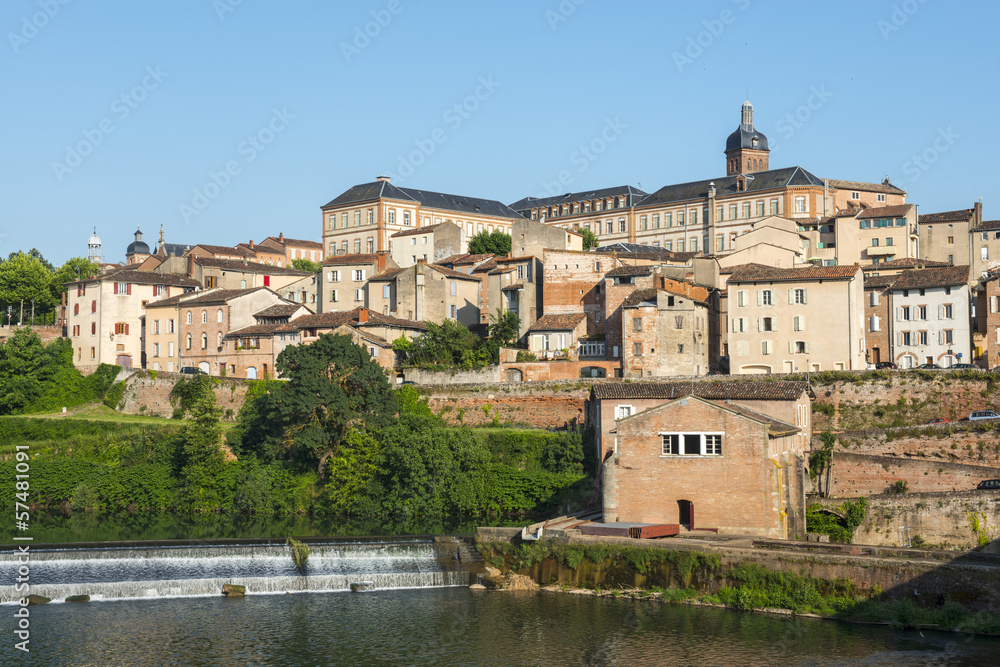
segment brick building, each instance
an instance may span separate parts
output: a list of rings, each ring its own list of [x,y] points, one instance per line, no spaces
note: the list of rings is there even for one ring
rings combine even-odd
[[[278,237],[269,236],[258,244],[258,252],[265,250],[272,252],[278,252],[284,256],[284,266],[291,266],[293,261],[297,259],[305,259],[313,262],[320,263],[324,260],[323,244],[315,241],[287,238],[280,232]]]
[[[891,312],[891,288],[898,275],[886,275],[882,276],[866,275],[864,282],[865,295],[866,351],[866,363],[873,365],[883,362],[893,361],[892,355]]]
[[[657,376],[703,375],[708,371],[709,359],[708,304],[681,293],[655,288],[644,288],[633,291],[623,302],[621,312],[622,376],[630,378]]]
[[[722,533],[792,539],[805,534],[806,463],[801,428],[729,400],[712,402],[689,394],[615,421],[615,449],[603,465],[603,499],[604,521],[679,524],[687,529],[712,528]]]
[[[405,316],[406,320],[440,323],[448,319],[456,321],[469,328],[480,324],[480,281],[478,277],[419,260],[417,264],[406,268],[388,269],[369,279],[367,304],[370,311],[393,317]]]

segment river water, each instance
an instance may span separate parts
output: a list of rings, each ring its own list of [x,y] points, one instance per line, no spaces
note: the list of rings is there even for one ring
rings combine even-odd
[[[748,613],[706,607],[674,606],[648,600],[599,598],[561,593],[471,591],[469,574],[455,557],[455,545],[435,544],[424,538],[403,537],[386,539],[356,538],[313,544],[304,574],[294,568],[287,547],[279,544],[82,549],[68,545],[31,551],[30,572],[31,592],[53,598],[54,603],[30,607],[30,656],[14,649],[17,560],[12,552],[0,553],[0,620],[0,665],[91,666],[164,665],[242,667],[248,665],[996,665],[1000,660],[1000,640],[943,633],[890,630],[884,627]],[[223,583],[245,584],[249,595],[243,598],[222,598]],[[61,603],[67,595],[90,594],[89,603]],[[363,583],[377,590],[352,593],[351,583]]]

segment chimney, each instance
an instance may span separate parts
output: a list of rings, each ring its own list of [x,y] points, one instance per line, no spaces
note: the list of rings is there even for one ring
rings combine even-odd
[[[195,255],[190,253],[189,252],[188,259],[188,277],[193,279],[194,275],[195,268]]]
[[[368,309],[363,307],[359,307],[358,312],[358,323],[363,324],[368,322],[369,314]]]
[[[283,233],[279,233],[279,237],[278,239],[280,243],[284,243],[284,240]]]
[[[980,226],[982,222],[982,201],[977,201],[974,205],[974,227]]]
[[[254,241],[250,239],[248,245],[250,249],[254,249]]]
[[[376,180],[376,182],[383,182],[390,183],[391,180],[389,176],[383,175],[379,175]]]

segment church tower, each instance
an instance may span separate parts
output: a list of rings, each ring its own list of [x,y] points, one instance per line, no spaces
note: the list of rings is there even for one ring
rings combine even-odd
[[[753,107],[749,101],[745,101],[742,106],[740,127],[728,137],[725,150],[727,169],[727,176],[765,171],[769,170],[768,161],[769,150],[767,139],[765,135],[755,130],[753,123]]]
[[[126,254],[127,263],[131,265],[140,263],[150,256],[150,251],[149,247],[142,239],[142,234],[141,230],[137,228],[134,242],[127,247]]]
[[[96,233],[96,226],[93,233],[88,242],[88,260],[93,263],[100,264],[101,262],[101,251],[102,243],[100,238]]]

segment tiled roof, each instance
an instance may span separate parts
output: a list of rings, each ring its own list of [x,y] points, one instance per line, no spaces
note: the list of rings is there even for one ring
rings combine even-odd
[[[808,392],[808,383],[804,382],[746,380],[739,381],[655,383],[651,382],[611,383],[595,384],[592,388],[592,396],[597,399],[673,399],[691,395],[710,400],[797,400],[804,392]]]
[[[368,282],[388,282],[393,280],[401,273],[407,270],[402,268],[394,268],[392,269],[387,269],[370,278]]]
[[[575,329],[586,317],[585,313],[573,313],[571,314],[549,314],[542,317],[529,327],[528,331],[562,331]]]
[[[950,266],[949,263],[916,258],[901,258],[877,264],[867,265],[862,265],[862,270],[866,272],[889,270],[920,268],[929,268]]]
[[[333,328],[346,324],[358,327],[360,307],[350,311],[325,313],[301,316],[291,322],[300,328]],[[377,326],[387,326],[408,329],[426,330],[426,325],[422,322],[400,319],[380,314],[373,311],[369,311],[367,324]]]
[[[773,437],[779,437],[791,435],[800,432],[801,429],[793,425],[770,416],[737,404],[716,401],[716,403],[727,409],[731,410],[749,418],[765,422],[768,426],[769,435]]]
[[[858,217],[860,219],[898,218],[906,216],[914,206],[911,204],[904,204],[900,205],[890,206],[885,207],[864,209]]]
[[[95,277],[72,282],[67,284],[85,283],[94,281],[109,282],[120,282],[140,284],[180,286],[189,287],[202,287],[198,281],[185,277],[172,274],[165,274],[152,271],[138,271],[127,267],[122,269],[103,274]]]
[[[688,200],[707,200],[710,182],[715,184],[717,197],[722,197],[781,189],[793,186],[806,186],[823,187],[823,181],[803,168],[798,166],[755,173],[747,176],[746,191],[740,191],[737,187],[737,176],[726,176],[681,184],[665,186],[639,202],[636,207],[642,208],[665,205]]]
[[[469,254],[456,254],[435,262],[437,264],[450,264],[460,266],[474,265],[481,262],[485,262],[492,258],[493,254]]]
[[[506,205],[498,201],[405,188],[394,186],[388,181],[377,181],[371,183],[356,185],[322,207],[324,209],[384,198],[413,202],[417,202],[426,207],[472,215],[481,215],[511,219],[523,217]]]
[[[175,256],[180,257],[195,246],[188,244],[164,243],[162,246],[163,254],[167,256]],[[156,250],[154,254],[160,255],[161,246],[157,246]]]
[[[268,244],[290,246],[302,247],[311,249],[322,250],[323,246],[321,243],[309,240],[285,238],[282,240],[277,237],[268,237],[263,241],[261,241],[260,245]]]
[[[497,264],[494,257],[474,269],[473,273],[489,272],[490,273],[497,268]]]
[[[379,255],[375,254],[344,254],[331,257],[322,262],[323,266],[355,265],[364,264],[377,264]]]
[[[829,186],[843,190],[856,190],[870,192],[879,192],[893,194],[905,194],[905,191],[890,183],[887,178],[882,184],[876,183],[848,181],[833,179],[828,179]]]
[[[501,291],[507,291],[507,290],[511,291],[522,290],[524,287],[523,283],[516,283],[518,284],[513,284],[501,287]]]
[[[217,255],[225,255],[245,257],[251,257],[255,256],[253,252],[247,249],[241,248],[222,246],[203,244],[199,243],[196,247],[205,249],[207,251]]]
[[[627,308],[635,307],[647,302],[652,302],[655,306],[657,299],[657,290],[654,288],[644,288],[640,289],[636,289],[623,300],[622,307]]]
[[[252,325],[239,330],[231,331],[223,337],[228,338],[237,338],[245,336],[263,336],[272,335],[278,333],[290,333],[297,334],[301,329],[293,323],[289,323]]]
[[[974,216],[974,209],[963,209],[959,210],[919,215],[919,223],[924,224],[945,222],[966,221],[970,221]]]
[[[481,282],[481,278],[469,274],[433,264],[428,264],[427,266],[437,272],[445,276],[452,278],[470,280]]]
[[[968,283],[970,269],[969,265],[960,265],[939,268],[917,269],[906,270],[901,273],[893,286],[893,290],[956,286]]]
[[[289,317],[296,313],[303,306],[299,304],[276,304],[254,314],[255,317]]]
[[[994,220],[992,221],[983,221],[976,227],[969,231],[973,232],[972,233],[985,231],[989,231],[1000,230],[1000,220]]]
[[[308,276],[314,275],[309,272],[301,271],[295,269],[251,262],[245,262],[234,260],[229,260],[214,258],[203,258],[197,257],[193,260],[199,265],[208,268],[217,268],[229,271],[246,273],[250,273],[272,275],[285,275]]]
[[[864,283],[864,289],[883,289],[892,286],[898,278],[898,275],[889,275],[881,276],[865,276]]]
[[[844,280],[853,278],[861,268],[857,265],[835,266],[814,266],[798,268],[784,269],[764,266],[758,264],[744,265],[744,266],[732,274],[727,282],[731,283],[762,282],[794,282],[824,280]]]
[[[577,202],[591,201],[626,196],[626,208],[633,205],[648,194],[629,185],[553,196],[542,198],[526,197],[510,205],[510,208],[520,212],[529,211],[533,208],[549,207],[554,205],[571,204]],[[617,209],[607,209],[612,211]]]
[[[623,266],[617,267],[606,272],[606,277],[627,276],[643,276],[652,275],[654,268],[652,265],[647,265],[643,266]]]
[[[247,243],[239,243],[235,248],[246,251],[249,255],[255,257],[261,254],[284,255],[285,253],[283,249],[261,243],[262,244],[257,244],[252,247]]]
[[[149,306],[173,306],[182,302],[186,305],[204,305],[222,303],[261,290],[271,291],[264,287],[231,290],[225,289],[215,289],[173,296],[151,302]]]
[[[438,228],[446,225],[457,226],[452,223],[439,223],[435,224],[401,231],[391,235],[390,238],[404,237],[409,236],[418,235],[424,233],[433,232]]]

